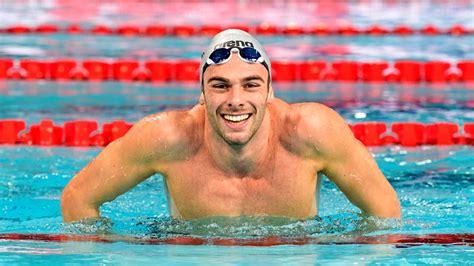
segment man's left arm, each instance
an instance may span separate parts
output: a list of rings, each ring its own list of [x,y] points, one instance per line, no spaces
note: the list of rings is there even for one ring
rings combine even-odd
[[[315,150],[323,162],[323,167],[322,172],[332,181],[337,185],[350,201],[368,215],[390,218],[388,217],[399,218],[401,210],[399,200],[395,191],[381,171],[372,156],[363,144],[355,138],[349,127],[341,116],[331,109],[321,105],[316,105],[317,114],[321,114],[315,123],[312,123],[315,127],[313,132],[319,132],[317,140],[314,140]]]

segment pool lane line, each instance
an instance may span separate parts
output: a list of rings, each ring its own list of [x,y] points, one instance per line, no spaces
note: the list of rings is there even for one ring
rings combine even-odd
[[[388,61],[361,61],[339,60],[330,61],[322,60],[286,60],[282,61],[274,60],[272,64],[272,82],[315,82],[319,81],[348,82],[389,83],[396,83],[411,84],[424,83],[443,84],[457,82],[467,82],[474,83],[474,60],[465,59],[454,62],[442,61],[424,61],[410,60]],[[130,82],[134,81],[147,82],[198,82],[200,78],[199,67],[201,62],[196,59],[154,59],[146,60],[124,59],[73,59],[48,59],[26,58],[19,59],[7,58],[0,58],[0,80],[45,80],[66,81],[70,80],[79,81],[107,81]]]
[[[57,125],[51,120],[43,120],[38,124],[30,125],[26,131],[26,121],[18,119],[0,120],[0,145],[22,145],[88,147],[93,146],[105,146],[126,134],[133,125],[122,120],[118,120],[102,124],[102,131],[98,132],[99,122],[92,120],[78,120],[65,122],[63,126]],[[474,146],[474,123],[468,123],[460,124],[448,122],[440,122],[427,124],[416,122],[371,122],[348,124],[354,135],[365,146],[375,146],[398,145],[409,147],[428,145],[469,145]]]
[[[153,245],[161,245],[165,244],[174,245],[206,245],[229,246],[265,246],[288,245],[304,245],[308,244],[327,245],[357,245],[376,244],[395,245],[400,248],[423,245],[447,245],[474,246],[474,234],[466,233],[440,234],[388,234],[373,236],[331,236],[309,237],[287,237],[273,236],[252,238],[202,237],[178,236],[162,238],[149,238],[119,235],[88,235],[66,234],[39,234],[17,233],[12,233],[8,234],[0,234],[0,241],[30,241],[53,242],[83,242],[110,243],[123,242],[132,244]]]
[[[366,35],[375,36],[398,35],[402,36],[413,35],[438,36],[440,35],[459,36],[474,34],[474,29],[460,24],[446,25],[438,25],[428,24],[422,27],[414,27],[401,24],[396,26],[390,27],[378,24],[373,24],[366,27],[359,27],[351,24],[335,26],[333,25],[319,24],[312,26],[286,25],[280,26],[267,23],[262,23],[257,25],[253,25],[241,24],[221,26],[217,25],[192,25],[188,24],[174,25],[169,25],[159,24],[139,26],[130,24],[126,24],[115,26],[100,24],[85,27],[78,24],[71,24],[64,26],[49,24],[43,24],[35,26],[30,26],[18,24],[6,26],[0,29],[0,33],[7,34],[70,34],[77,35],[81,34],[106,35],[117,35],[131,37],[145,36],[152,37],[175,36],[179,37],[212,36],[223,30],[230,28],[235,28],[243,30],[253,34],[271,36],[279,35],[288,36],[310,35],[319,36],[351,36]]]

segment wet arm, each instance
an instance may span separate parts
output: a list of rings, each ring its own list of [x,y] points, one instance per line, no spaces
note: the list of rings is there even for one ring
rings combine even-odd
[[[328,178],[336,184],[351,202],[362,210],[365,214],[376,216],[390,218],[388,217],[400,218],[400,204],[396,193],[386,178],[380,170],[372,156],[363,144],[354,137],[350,129],[342,118],[334,111],[326,107],[322,110],[324,119],[322,123],[323,127],[317,126],[317,130],[324,133],[320,136],[325,141],[319,141],[316,147],[324,161],[323,172]]]
[[[135,126],[126,136],[110,144],[87,166],[78,173],[69,183],[65,188],[62,194],[61,201],[61,207],[64,221],[68,222],[81,220],[85,218],[92,218],[100,216],[99,207],[105,202],[111,201],[120,195],[124,193],[153,174],[154,171],[149,160],[144,153],[144,141],[143,136],[139,136],[140,126]]]

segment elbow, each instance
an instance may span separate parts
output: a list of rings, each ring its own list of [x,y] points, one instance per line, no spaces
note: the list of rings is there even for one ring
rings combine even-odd
[[[397,198],[396,203],[393,203],[391,207],[389,208],[388,209],[385,217],[388,218],[401,218],[401,207],[399,202]]]
[[[394,192],[394,196],[383,206],[382,206],[381,210],[382,210],[379,216],[385,218],[401,218],[401,207],[400,202],[396,194]]]
[[[388,197],[384,199],[379,200],[377,204],[375,204],[370,208],[365,209],[365,213],[369,215],[378,217],[383,218],[401,218],[401,207],[400,202],[395,192],[394,195],[390,197]]]
[[[71,186],[69,185],[63,190],[60,201],[60,204],[62,215],[64,222],[72,222],[81,220],[85,218],[94,217],[98,217],[99,215],[98,206],[94,206],[86,204],[81,194]]]
[[[388,217],[393,218],[401,218],[401,206],[400,201],[396,192],[393,189],[393,195],[391,200],[390,216]]]
[[[60,203],[61,211],[64,222],[70,222],[74,221],[74,218],[73,211],[75,208],[74,203],[76,202],[74,193],[71,188],[68,185],[63,191],[61,195]]]

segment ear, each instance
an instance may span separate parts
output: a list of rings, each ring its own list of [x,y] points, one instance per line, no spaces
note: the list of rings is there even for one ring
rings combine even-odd
[[[274,93],[273,88],[271,83],[270,82],[268,94],[267,101],[271,103],[272,101],[273,103],[274,97]]]
[[[199,103],[200,105],[204,105],[205,103],[204,94],[202,90],[201,93],[199,97]]]

